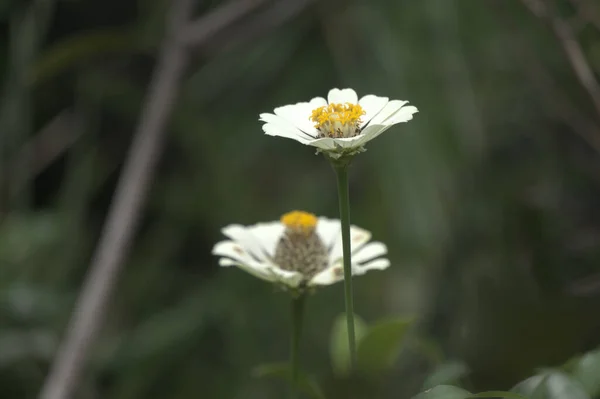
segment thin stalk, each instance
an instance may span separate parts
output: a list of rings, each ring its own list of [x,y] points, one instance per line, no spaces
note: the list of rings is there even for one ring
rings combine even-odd
[[[290,354],[291,370],[291,391],[290,398],[295,399],[299,397],[299,368],[300,370],[299,351],[303,323],[304,309],[306,295],[303,293],[298,296],[292,298],[291,309],[292,328],[291,337],[291,350]]]
[[[344,288],[347,325],[350,358],[352,367],[356,366],[356,347],[353,298],[352,276],[351,261],[350,228],[350,211],[349,196],[348,173],[347,174],[348,165],[344,163],[338,165],[334,164],[334,168],[336,172],[338,191],[343,249]]]

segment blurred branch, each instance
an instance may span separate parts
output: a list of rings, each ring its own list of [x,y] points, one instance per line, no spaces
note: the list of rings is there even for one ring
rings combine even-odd
[[[232,24],[234,22],[268,1],[269,0],[238,0],[236,1],[231,1],[220,7],[211,13],[206,17],[202,17],[197,20],[190,23],[182,29],[179,36],[181,41],[186,45],[191,46],[197,46],[204,43],[205,40],[225,27]]]
[[[230,37],[226,38],[222,41],[210,44],[210,49],[216,49],[223,50],[224,47],[231,48],[238,47],[264,34],[269,32],[295,17],[307,8],[314,0],[279,0],[269,8],[258,15],[253,19],[231,30]]]
[[[169,31],[152,80],[137,130],[117,188],[107,220],[82,290],[66,332],[66,336],[58,352],[39,396],[42,399],[67,399],[72,397],[92,344],[102,322],[111,292],[135,229],[157,161],[166,125],[175,102],[179,86],[187,61],[186,50],[179,41],[177,33],[181,26],[186,24],[192,12],[194,0],[177,0],[172,6],[172,13],[168,27]]]
[[[543,0],[521,0],[535,15],[548,21],[563,48],[574,71],[581,84],[591,97],[599,117],[600,115],[600,86],[598,82],[595,78],[594,73],[588,62],[582,49],[570,25],[552,12]]]
[[[526,60],[525,64],[528,70],[530,78],[543,93],[542,98],[549,106],[553,115],[557,115],[577,134],[600,154],[600,126],[581,112],[577,107],[568,100],[566,94],[561,91],[552,80],[552,78],[539,62],[531,57],[529,52],[523,50],[521,53],[522,59]]]
[[[527,45],[523,37],[528,37],[519,31],[517,26],[513,26],[506,31],[510,33],[507,41],[513,44],[513,48],[516,53],[516,58],[522,61],[521,63],[524,67],[528,77],[542,94],[540,97],[550,110],[549,112],[552,117],[558,117],[599,154],[600,154],[600,126],[592,119],[585,115],[569,98],[567,94],[562,91],[546,68],[534,54],[531,44]],[[533,7],[532,11],[537,14],[541,11]],[[502,8],[498,7],[496,12],[502,13]],[[509,16],[505,15],[506,21],[510,21]]]

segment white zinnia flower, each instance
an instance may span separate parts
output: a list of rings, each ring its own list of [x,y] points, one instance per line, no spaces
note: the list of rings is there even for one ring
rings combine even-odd
[[[329,91],[327,100],[321,97],[314,98],[309,102],[304,102],[275,108],[274,114],[266,113],[260,114],[260,120],[264,122],[263,129],[266,134],[293,139],[303,144],[312,146],[336,159],[344,155],[351,155],[363,151],[366,143],[378,136],[395,124],[409,121],[418,110],[413,106],[407,106],[408,101],[390,100],[386,97],[380,97],[373,95],[366,95],[359,100],[355,91],[349,88],[340,90],[336,88]]]
[[[280,221],[276,221],[245,226],[235,224],[225,227],[222,231],[230,240],[219,242],[214,247],[212,253],[221,257],[218,263],[222,266],[236,266],[259,278],[295,289],[331,284],[343,280],[341,225],[339,220],[330,219],[299,211],[293,211],[282,216]],[[352,275],[361,275],[372,269],[384,270],[390,265],[389,260],[380,257],[388,252],[386,246],[380,242],[369,242],[372,233],[351,225]]]

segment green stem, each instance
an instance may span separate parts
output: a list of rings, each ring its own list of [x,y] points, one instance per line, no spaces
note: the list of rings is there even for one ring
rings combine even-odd
[[[347,163],[337,164],[333,164],[336,174],[337,180],[341,226],[343,249],[344,290],[345,294],[345,301],[350,358],[352,367],[356,366],[356,349],[354,321],[353,294],[352,279],[351,256],[350,233],[350,215],[349,192],[348,175],[347,171],[348,167]]]
[[[291,391],[290,398],[294,399],[299,397],[299,351],[303,322],[304,309],[306,294],[302,293],[292,298],[291,309],[292,326],[291,341],[291,351],[290,355],[291,369]]]

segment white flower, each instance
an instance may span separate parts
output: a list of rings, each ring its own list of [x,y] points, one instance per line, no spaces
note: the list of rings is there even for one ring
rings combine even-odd
[[[221,241],[214,246],[212,253],[221,257],[218,263],[222,266],[236,266],[259,278],[295,289],[302,289],[306,287],[328,285],[343,280],[341,225],[339,220],[317,217],[309,213],[297,211],[293,211],[282,216],[280,221],[276,221],[245,226],[235,224],[225,227],[221,232],[231,240]],[[369,242],[372,233],[355,226],[351,226],[352,275],[361,275],[370,270],[383,270],[390,266],[389,260],[381,257],[387,253],[387,247],[381,242]]]
[[[380,97],[373,95],[367,95],[358,100],[356,92],[352,89],[333,89],[329,91],[327,100],[321,97],[314,98],[308,102],[304,102],[275,108],[274,114],[266,113],[260,114],[260,120],[264,122],[263,129],[267,135],[284,137],[293,139],[303,144],[312,146],[334,158],[338,158],[343,155],[351,155],[363,151],[366,143],[378,136],[395,124],[409,121],[418,110],[413,106],[407,106],[408,101],[390,100],[386,97]]]

